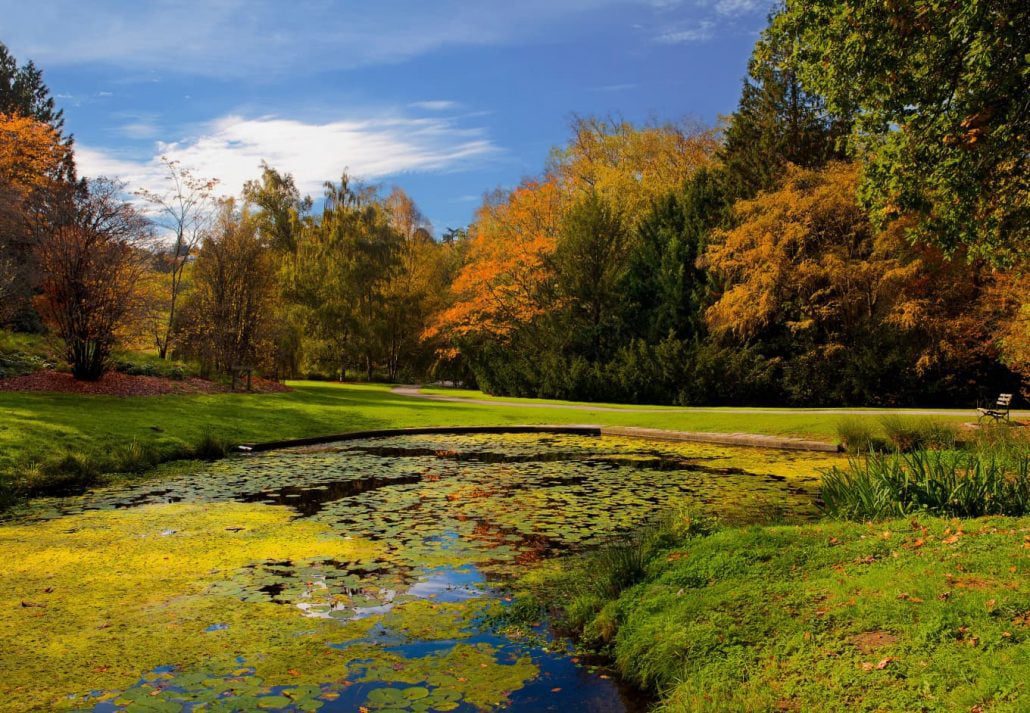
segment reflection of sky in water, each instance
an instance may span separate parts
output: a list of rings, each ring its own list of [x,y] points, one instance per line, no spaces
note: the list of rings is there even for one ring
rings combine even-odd
[[[317,450],[263,454],[213,463],[208,471],[109,490],[37,506],[35,516],[183,501],[236,501],[290,507],[299,518],[321,521],[343,536],[373,540],[386,549],[375,561],[262,562],[250,566],[210,592],[298,608],[307,616],[350,622],[380,617],[362,637],[331,644],[334,650],[373,656],[395,657],[415,664],[436,661],[463,646],[489,646],[494,666],[511,666],[527,655],[540,674],[510,694],[512,711],[626,711],[639,709],[639,698],[624,694],[614,681],[579,664],[541,628],[542,646],[497,635],[474,618],[451,640],[418,639],[388,624],[409,603],[422,601],[454,606],[499,598],[498,586],[547,557],[596,545],[672,506],[696,505],[730,520],[805,519],[816,514],[813,499],[816,469],[832,462],[825,456],[569,436],[541,438],[490,435],[405,437],[358,442]],[[336,670],[325,683],[305,692],[309,710],[356,711],[383,682],[362,680],[364,667],[353,661],[346,672]],[[190,678],[190,672],[159,670],[162,700],[222,685],[218,700],[230,706],[237,687],[249,690],[245,660],[230,677],[208,672],[202,679]],[[272,703],[285,694],[283,710],[293,710],[294,688],[279,685],[250,693]],[[214,622],[204,635],[216,637],[227,625]],[[109,701],[96,704],[97,712],[120,709]],[[466,701],[452,710],[475,710]],[[388,684],[407,691],[413,684]],[[182,710],[191,710],[195,704],[184,700]],[[155,685],[146,676],[138,685]]]

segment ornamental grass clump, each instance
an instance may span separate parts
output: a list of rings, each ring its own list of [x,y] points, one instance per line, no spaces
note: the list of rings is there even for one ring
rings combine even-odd
[[[824,474],[821,495],[825,512],[836,518],[858,520],[885,519],[921,512],[950,517],[977,517],[989,515],[1021,516],[1030,513],[1030,452],[1003,454],[980,452],[917,450],[910,453],[881,454],[873,452],[863,458],[852,458],[846,468],[834,467]]]

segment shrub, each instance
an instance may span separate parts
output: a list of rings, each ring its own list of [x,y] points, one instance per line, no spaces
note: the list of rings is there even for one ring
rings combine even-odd
[[[877,434],[867,418],[849,417],[838,421],[836,428],[838,438],[847,451],[851,453],[864,453],[874,450],[883,450],[887,445],[885,440]]]
[[[121,355],[113,362],[112,367],[115,371],[132,376],[144,376],[161,377],[180,381],[194,371],[181,362],[167,361],[159,358],[141,354],[132,354],[130,355]]]
[[[927,512],[939,516],[973,517],[988,515],[1024,515],[1030,512],[1030,453],[1025,452],[1009,457],[992,453],[919,450],[909,453],[888,455],[872,453],[863,458],[852,458],[845,469],[835,467],[824,474],[821,493],[824,510],[830,515],[842,519],[865,520],[905,516],[917,512]]]
[[[226,457],[228,450],[228,446],[222,441],[209,434],[202,437],[194,446],[192,450],[192,457],[203,460],[216,460]]]

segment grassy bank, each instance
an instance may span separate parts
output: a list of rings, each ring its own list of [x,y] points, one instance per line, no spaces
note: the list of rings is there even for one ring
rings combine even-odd
[[[921,517],[875,524],[840,523],[716,530],[681,517],[633,544],[609,548],[580,563],[573,572],[551,574],[531,584],[565,606],[568,623],[583,636],[585,644],[610,652],[620,672],[639,686],[659,692],[664,709],[675,711],[744,710],[1025,711],[1030,689],[1030,518],[988,518],[963,521]]]

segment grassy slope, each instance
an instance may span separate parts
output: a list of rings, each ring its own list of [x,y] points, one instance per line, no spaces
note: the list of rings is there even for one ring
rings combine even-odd
[[[988,518],[961,522],[922,518],[869,525],[842,523],[721,530],[711,535],[683,539],[652,557],[644,581],[614,597],[595,594],[584,571],[572,576],[572,590],[583,592],[569,609],[590,638],[608,642],[623,675],[641,685],[661,692],[665,709],[679,711],[738,710],[1025,711],[1030,689],[1030,518]]]

